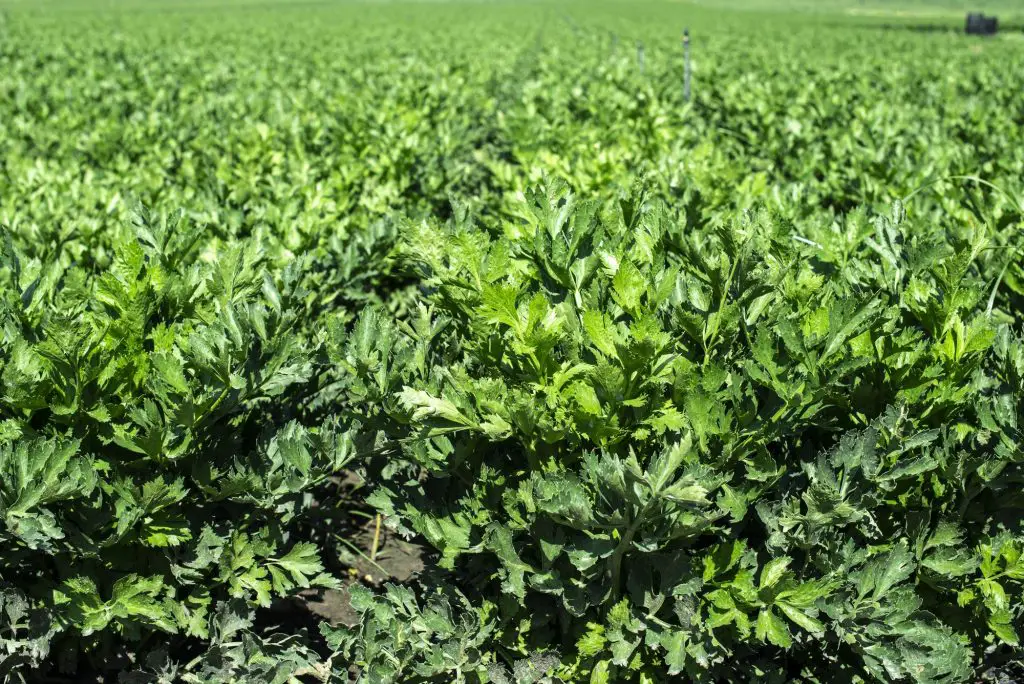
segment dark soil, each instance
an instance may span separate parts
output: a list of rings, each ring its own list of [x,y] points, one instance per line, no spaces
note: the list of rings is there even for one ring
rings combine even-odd
[[[354,553],[343,559],[350,564],[345,584],[342,589],[310,590],[303,592],[293,600],[297,610],[307,612],[333,625],[342,624],[355,625],[357,617],[349,604],[348,587],[354,584],[378,586],[385,582],[404,582],[412,578],[423,569],[423,549],[418,545],[405,541],[382,530],[375,562]],[[352,543],[366,542],[364,553],[368,556],[372,543],[372,527],[365,539],[360,535]]]
[[[365,493],[360,479],[355,474],[347,474],[332,483],[318,500],[316,520],[311,536],[325,549],[334,549],[334,557],[324,559],[333,575],[346,578],[342,589],[308,590],[291,600],[293,610],[305,614],[305,619],[323,620],[331,624],[355,624],[357,616],[349,605],[348,588],[356,583],[376,587],[388,582],[402,583],[410,580],[423,570],[426,550],[416,543],[404,540],[380,525],[379,532],[375,513],[363,503]],[[375,533],[377,537],[376,550],[374,546]]]

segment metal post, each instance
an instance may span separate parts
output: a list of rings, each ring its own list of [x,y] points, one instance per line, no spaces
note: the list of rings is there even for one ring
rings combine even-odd
[[[637,41],[637,60],[639,72],[642,76],[645,71],[645,56],[643,43],[641,41]]]
[[[684,28],[683,35],[684,63],[684,101],[689,102],[691,95],[691,71],[690,48],[690,38],[688,28]]]

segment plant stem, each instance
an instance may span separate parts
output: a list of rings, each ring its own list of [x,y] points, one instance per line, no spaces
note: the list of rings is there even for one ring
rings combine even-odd
[[[617,597],[620,592],[621,571],[622,563],[625,553],[629,548],[632,542],[633,537],[644,521],[648,504],[644,504],[639,511],[623,535],[611,558],[611,584],[612,590]]]
[[[375,520],[375,528],[370,553],[370,560],[375,563],[379,546],[381,526],[382,519],[380,514],[378,513]]]

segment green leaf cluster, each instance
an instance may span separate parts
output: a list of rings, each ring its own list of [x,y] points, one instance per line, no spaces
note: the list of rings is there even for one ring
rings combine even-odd
[[[393,323],[372,309],[356,325],[378,330],[372,350],[354,351],[363,336],[348,341],[348,357],[375,358],[372,368],[344,365],[351,386],[381,391],[381,401],[351,407],[377,439],[367,467],[377,475],[373,502],[395,529],[425,538],[466,589],[472,588],[510,660],[553,647],[563,656],[548,674],[593,681],[662,681],[677,674],[698,681],[745,681],[755,671],[770,679],[966,682],[993,648],[1015,653],[1022,624],[1020,556],[1022,545],[1017,438],[1024,343],[1002,318],[1008,300],[988,297],[993,274],[984,267],[982,238],[967,242],[908,219],[900,205],[859,237],[846,260],[790,237],[788,224],[768,211],[752,212],[719,227],[687,232],[667,208],[638,189],[608,203],[581,200],[561,184],[525,196],[516,221],[495,237],[466,218],[408,226],[400,254],[428,288],[417,318]],[[364,654],[369,673],[378,662]]]
[[[70,662],[102,667],[130,655],[128,648],[161,633],[182,640],[209,640],[219,607],[236,600],[240,606],[269,606],[274,598],[314,586],[333,586],[316,545],[296,538],[297,527],[311,506],[309,492],[346,465],[356,453],[351,434],[333,416],[303,408],[315,383],[321,344],[306,330],[307,294],[298,282],[304,261],[283,270],[271,270],[259,239],[237,242],[210,260],[197,249],[199,230],[180,218],[141,214],[134,239],[117,245],[109,268],[97,275],[84,266],[27,257],[8,238],[0,267],[0,321],[3,327],[0,353],[0,636],[6,645],[0,659],[5,669],[40,666],[49,653],[65,651]]]

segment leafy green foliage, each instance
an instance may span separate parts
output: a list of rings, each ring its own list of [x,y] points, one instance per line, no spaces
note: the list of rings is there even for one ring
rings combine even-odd
[[[392,328],[376,349],[379,387],[390,387],[399,401],[378,403],[369,413],[393,476],[382,480],[373,499],[398,529],[419,534],[441,553],[441,563],[491,600],[501,639],[528,653],[553,644],[564,654],[556,673],[602,681],[657,681],[682,672],[696,681],[742,680],[755,670],[769,676],[844,677],[927,682],[966,681],[990,643],[1014,648],[1022,615],[1015,603],[1021,503],[1006,484],[1019,478],[1011,425],[992,418],[1016,416],[1021,387],[1002,359],[1020,354],[1021,342],[986,309],[980,242],[963,244],[909,222],[899,205],[853,248],[862,254],[844,265],[787,235],[786,225],[764,211],[704,232],[681,233],[666,208],[635,193],[607,205],[579,201],[563,187],[532,195],[517,213],[524,220],[495,239],[464,221],[410,226],[403,254],[428,287],[433,324]],[[876,270],[871,255],[884,238],[900,271]]]
[[[52,3],[6,3],[0,27],[0,680],[63,667],[83,676],[118,670],[130,682],[323,680],[516,682],[799,681],[970,681],[1020,658],[1024,577],[1019,416],[1023,377],[1021,246],[1020,48],[1012,41],[910,31],[861,17],[742,14],[673,3],[355,3]],[[315,631],[271,622],[281,600],[311,588],[335,587],[333,530],[316,529],[330,485],[353,467],[390,530],[425,545],[430,568],[416,584],[348,591],[359,622]],[[677,30],[693,28],[694,98],[683,102]],[[628,44],[646,45],[642,73]]]
[[[212,263],[179,246],[194,243],[194,234],[179,221],[153,223],[141,216],[136,240],[118,245],[110,268],[96,277],[71,264],[45,289],[25,274],[30,261],[9,243],[3,268],[2,414],[4,433],[0,445],[0,532],[6,635],[20,661],[38,664],[52,640],[81,651],[87,660],[109,657],[115,635],[132,643],[154,632],[208,639],[216,607],[231,598],[262,607],[303,587],[332,584],[314,544],[293,541],[295,522],[311,504],[306,493],[344,466],[355,454],[350,435],[332,417],[304,427],[299,411],[273,411],[271,401],[301,396],[300,389],[310,385],[317,343],[302,331],[302,290],[296,285],[299,265],[273,276],[257,241],[235,244]]]
[[[438,586],[427,589],[422,599],[418,598],[410,588],[390,584],[381,599],[376,599],[369,590],[359,587],[353,589],[351,595],[352,606],[358,615],[358,627],[337,629],[326,626],[322,628],[328,644],[341,657],[359,669],[367,681],[428,681],[432,678],[454,672],[485,677],[492,654],[488,653],[493,630],[487,621],[488,607],[483,609],[479,617],[466,599],[447,587]],[[490,666],[493,673],[495,665],[491,661]]]

